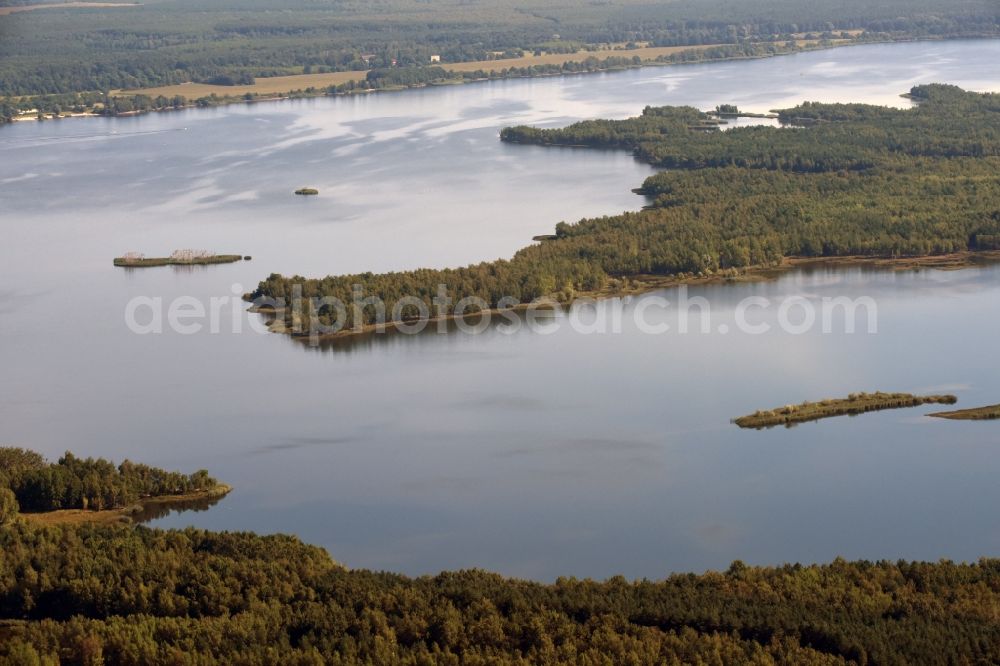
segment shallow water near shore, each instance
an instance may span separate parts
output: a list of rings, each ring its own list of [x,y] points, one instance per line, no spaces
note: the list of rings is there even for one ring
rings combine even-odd
[[[313,348],[278,335],[253,334],[238,296],[272,272],[308,275],[462,265],[507,256],[560,221],[639,208],[644,199],[631,193],[652,170],[625,153],[504,145],[496,137],[501,126],[524,123],[554,126],[589,117],[628,117],[649,104],[735,105],[759,113],[808,99],[910,105],[898,95],[918,83],[947,82],[978,90],[1000,90],[1000,41],[953,41],[852,47],[779,58],[535,80],[515,80],[344,98],[303,100],[121,118],[22,123],[0,130],[0,364],[0,442],[33,448],[55,459],[65,450],[192,471],[203,467],[236,489],[209,511],[168,514],[152,524],[294,533],[348,565],[420,574],[473,566],[546,581],[559,575],[648,577],[727,566],[734,558],[757,564],[849,558],[971,559],[1000,553],[998,425],[926,419],[927,407],[758,432],[738,430],[728,420],[761,408],[873,390],[957,394],[961,408],[1000,402],[995,360],[1000,268],[899,272],[815,266],[767,282],[690,287],[711,304],[710,333],[680,333],[669,309],[648,308],[651,322],[672,323],[670,332],[646,335],[635,326],[636,307],[655,296],[677,303],[677,289],[599,304],[596,311],[621,305],[622,332],[581,334],[569,324],[598,316],[589,306],[554,315],[552,333],[530,331],[371,336],[350,344]],[[747,297],[787,298],[870,297],[877,305],[877,331],[780,333],[774,307],[753,313],[773,331],[755,336],[737,331],[734,310]],[[203,301],[227,297],[218,333],[135,335],[122,314],[133,297],[161,298],[164,305],[183,295]],[[187,247],[254,256],[233,265],[133,270],[112,267],[112,258],[132,249],[157,257]],[[317,187],[319,197],[294,197],[298,187]]]

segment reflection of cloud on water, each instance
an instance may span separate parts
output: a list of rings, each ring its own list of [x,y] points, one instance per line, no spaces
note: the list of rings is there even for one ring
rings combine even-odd
[[[729,551],[745,535],[746,530],[738,526],[714,523],[695,528],[695,537],[702,546],[710,550],[725,550]]]
[[[48,294],[52,293],[52,289],[42,289],[31,291],[26,291],[10,289],[0,289],[0,313],[5,314],[14,312],[24,306],[29,306],[40,298]]]
[[[659,77],[657,77],[656,82],[662,84],[665,88],[667,92],[673,92],[682,86],[682,85],[694,77],[691,75],[674,74],[672,75],[666,75]]]
[[[0,313],[4,314],[12,312],[16,309],[16,302],[24,297],[12,290],[0,290]]]
[[[579,527],[567,527],[556,527],[549,535],[551,540],[558,543],[571,543],[589,541],[596,541],[602,537],[601,531],[593,528]]]
[[[932,412],[928,411],[926,414],[914,415],[910,415],[896,418],[895,422],[902,425],[919,425],[942,424],[946,426],[955,423],[954,421],[949,422],[948,420],[939,418],[933,418],[928,415]],[[945,411],[951,409],[951,407],[938,405],[939,409],[931,411]],[[934,405],[924,406],[927,407],[934,407]]]
[[[863,64],[847,65],[840,61],[831,59],[810,66],[802,71],[806,74],[816,76],[823,78],[841,78],[852,77],[858,74],[868,71],[874,67],[874,64],[870,65]]]
[[[945,393],[969,391],[974,388],[972,384],[968,383],[946,383],[920,388],[916,390],[916,394],[928,394]]]
[[[403,482],[402,487],[410,491],[426,492],[431,491],[443,491],[474,494],[482,488],[483,479],[478,478],[454,476],[438,476]]]
[[[289,437],[271,444],[266,445],[250,452],[251,455],[257,455],[298,449],[311,447],[330,446],[352,444],[362,441],[357,437],[351,436],[329,437],[315,437],[306,436],[302,437]]]
[[[458,116],[464,118],[476,118],[489,114],[495,117],[505,117],[510,113],[516,111],[530,111],[531,107],[530,103],[526,101],[510,101],[501,98],[484,105],[471,105],[463,108],[459,111]]]
[[[536,446],[522,446],[496,452],[495,456],[499,458],[509,458],[557,452],[564,453],[609,454],[627,454],[659,452],[662,448],[661,444],[646,440],[593,437],[583,437],[579,438],[568,438],[539,441]]]
[[[0,184],[8,184],[20,182],[31,179],[36,178],[40,176],[40,174],[32,172],[28,172],[20,175],[6,178],[0,179]]]
[[[551,404],[543,400],[526,396],[495,394],[468,398],[457,401],[453,404],[455,408],[470,409],[482,408],[487,409],[500,409],[524,411],[545,411],[552,408]]]
[[[216,204],[221,204],[244,201],[254,201],[259,199],[259,192],[255,190],[248,190],[223,196],[205,197],[200,202],[207,205]]]

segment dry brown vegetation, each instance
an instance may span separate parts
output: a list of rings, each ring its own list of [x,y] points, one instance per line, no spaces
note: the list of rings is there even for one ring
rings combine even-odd
[[[877,392],[851,394],[847,399],[827,399],[816,402],[804,402],[799,405],[788,405],[770,410],[757,411],[753,414],[734,419],[734,423],[742,428],[762,429],[782,425],[789,426],[799,423],[846,415],[854,415],[881,410],[914,407],[926,404],[954,404],[958,399],[952,395],[917,396],[905,393],[889,393]]]
[[[1000,405],[992,405],[983,407],[961,410],[928,414],[930,416],[940,418],[955,420],[993,420],[1000,419]]]
[[[123,91],[114,91],[114,94],[139,94],[170,97],[178,94],[192,100],[214,94],[221,97],[244,95],[248,93],[260,95],[278,95],[309,88],[322,88],[366,79],[368,71],[355,71],[307,74],[258,78],[254,84],[229,86],[191,83]],[[513,67],[517,68],[544,65],[560,65],[571,62],[581,62],[591,57],[601,59],[613,56],[626,57],[639,57],[645,60],[654,60],[658,57],[686,50],[696,51],[711,48],[716,45],[701,45],[697,46],[649,47],[628,50],[618,49],[582,50],[575,53],[559,54],[526,55],[519,58],[487,60],[456,63],[444,63],[440,65],[443,69],[454,72],[497,71]]]

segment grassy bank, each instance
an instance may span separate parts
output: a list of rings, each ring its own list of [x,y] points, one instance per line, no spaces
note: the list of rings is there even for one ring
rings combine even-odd
[[[1000,419],[1000,405],[992,405],[983,407],[961,410],[945,412],[941,412],[929,414],[932,417],[954,420],[993,420]]]
[[[798,405],[788,405],[770,410],[757,411],[753,414],[734,419],[733,423],[742,428],[763,429],[782,425],[791,426],[800,423],[840,416],[854,415],[883,410],[915,407],[927,404],[954,404],[958,399],[952,395],[919,396],[903,393],[889,393],[877,392],[853,394],[845,399],[828,399],[816,402],[804,402]]]

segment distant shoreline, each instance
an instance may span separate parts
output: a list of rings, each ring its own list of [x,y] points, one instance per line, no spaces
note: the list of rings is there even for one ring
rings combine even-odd
[[[531,79],[607,73],[649,67],[682,66],[774,58],[811,52],[858,46],[905,43],[934,42],[981,39],[994,41],[1000,38],[994,35],[934,37],[910,37],[869,41],[837,40],[829,44],[811,43],[785,53],[722,57],[689,62],[661,62],[649,60],[636,64],[581,71],[543,72],[531,75],[459,79],[338,92],[323,90],[308,93],[304,90],[321,84],[299,81],[300,88],[262,92],[249,99],[244,96],[262,83],[280,79],[303,79],[325,77],[334,77],[338,82],[326,86],[365,80],[368,70],[274,77],[262,77],[253,85],[221,86],[190,82],[159,87],[112,91],[112,97],[126,97],[130,95],[165,96],[179,95],[185,97],[185,105],[125,112],[114,115],[86,112],[42,117],[27,114],[13,117],[10,124],[21,122],[59,120],[66,118],[116,118],[201,108],[213,108],[231,105],[372,94],[404,91],[446,85],[464,85],[500,80]],[[473,71],[469,66],[493,63],[489,73],[520,66],[517,59],[449,63],[443,66],[449,71],[459,73]],[[568,54],[562,64],[581,63],[598,53],[606,57],[627,57],[645,49],[609,50]],[[679,47],[647,47],[653,49],[674,49],[678,52],[704,50],[726,45],[711,44]],[[195,100],[216,95],[208,107],[198,105]],[[192,88],[197,86],[199,97],[195,99],[188,98]],[[766,44],[770,42],[758,42],[754,44]]]

